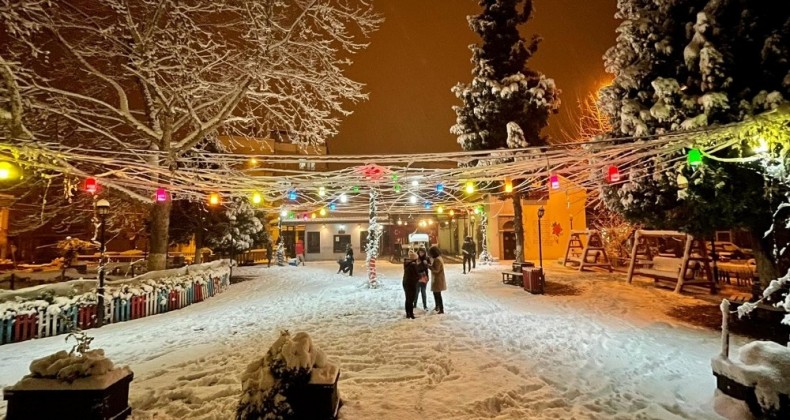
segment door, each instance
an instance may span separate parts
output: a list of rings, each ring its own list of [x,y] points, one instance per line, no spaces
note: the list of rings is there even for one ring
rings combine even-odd
[[[515,233],[511,231],[502,232],[502,241],[503,259],[508,260],[514,260],[515,256],[516,242]]]

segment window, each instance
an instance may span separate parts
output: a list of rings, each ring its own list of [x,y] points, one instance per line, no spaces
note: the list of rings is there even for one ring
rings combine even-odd
[[[320,253],[320,232],[307,232],[307,246],[306,253]]]
[[[314,171],[315,169],[315,162],[309,162],[303,159],[300,159],[299,164],[299,169],[304,170]]]
[[[344,234],[346,235],[334,235],[333,246],[333,253],[345,253],[347,245],[351,243],[351,235]]]
[[[367,231],[360,231],[360,251],[365,253],[367,245],[368,233]]]

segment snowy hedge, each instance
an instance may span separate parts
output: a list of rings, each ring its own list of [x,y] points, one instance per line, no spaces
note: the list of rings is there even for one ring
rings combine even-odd
[[[44,286],[37,286],[0,294],[0,319],[10,319],[18,315],[33,314],[39,312],[45,312],[51,315],[56,315],[74,306],[93,304],[97,302],[95,286],[97,281],[76,280],[76,281]],[[127,301],[133,297],[156,291],[181,291],[194,284],[206,284],[215,278],[229,275],[229,264],[223,260],[209,263],[170,270],[155,271],[127,280],[107,281],[105,289],[105,300],[116,298]],[[85,282],[92,283],[93,289],[85,292]]]

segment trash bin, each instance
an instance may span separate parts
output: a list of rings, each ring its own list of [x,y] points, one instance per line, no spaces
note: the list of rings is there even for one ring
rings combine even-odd
[[[544,294],[544,281],[542,273],[542,267],[522,267],[524,289],[528,292],[532,294]]]

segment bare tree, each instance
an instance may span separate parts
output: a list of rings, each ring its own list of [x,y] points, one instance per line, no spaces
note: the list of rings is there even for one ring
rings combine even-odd
[[[272,130],[288,130],[292,141],[305,145],[320,144],[335,134],[341,116],[349,114],[345,106],[365,98],[361,84],[348,79],[342,71],[350,62],[347,56],[367,46],[358,40],[373,32],[381,21],[367,2],[346,0],[228,0],[224,1],[180,0],[66,0],[54,2],[0,0],[0,10],[13,10],[13,17],[2,21],[4,32],[13,38],[0,51],[29,71],[17,81],[34,116],[23,121],[34,135],[52,130],[52,124],[71,126],[74,135],[55,138],[59,144],[88,149],[109,158],[122,156],[175,172],[184,165],[184,156],[204,139],[215,142],[218,135],[266,136]],[[149,269],[162,269],[165,264],[170,201],[150,205],[151,236]],[[134,198],[150,202],[153,193],[150,174],[126,172],[122,167],[103,174],[105,182]],[[167,185],[167,175],[152,180]]]

